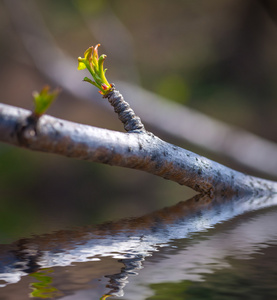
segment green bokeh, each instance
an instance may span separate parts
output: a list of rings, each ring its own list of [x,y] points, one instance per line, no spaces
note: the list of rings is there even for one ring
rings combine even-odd
[[[156,90],[157,94],[168,99],[184,104],[188,102],[189,96],[189,87],[186,82],[182,76],[176,74],[172,74],[161,78],[156,87]]]

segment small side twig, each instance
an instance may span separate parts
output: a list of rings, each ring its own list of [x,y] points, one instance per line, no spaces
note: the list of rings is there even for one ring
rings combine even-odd
[[[130,106],[128,102],[126,102],[120,92],[114,88],[114,84],[111,85],[113,85],[113,89],[107,94],[103,96],[103,98],[107,98],[110,103],[114,108],[114,110],[118,115],[119,120],[123,123],[124,127],[124,129],[128,132],[134,132],[139,133],[144,132],[146,131],[144,126],[142,123],[140,118],[138,117]]]
[[[97,44],[95,47],[91,46],[84,53],[84,57],[78,57],[78,70],[87,69],[90,73],[93,79],[93,80],[87,77],[84,78],[84,81],[88,82],[98,88],[101,95],[103,95],[103,98],[108,98],[109,103],[114,107],[114,111],[118,114],[119,120],[123,123],[124,127],[127,132],[134,132],[141,133],[146,131],[139,117],[135,115],[129,104],[125,101],[122,95],[115,88],[113,83],[109,83],[105,75],[107,69],[104,69],[103,65],[105,60],[107,56],[103,53],[100,57],[98,54],[98,48],[101,44]]]

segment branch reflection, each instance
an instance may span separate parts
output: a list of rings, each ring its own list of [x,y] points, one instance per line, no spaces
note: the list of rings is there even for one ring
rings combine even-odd
[[[190,237],[193,233],[205,231],[217,224],[249,211],[272,206],[277,204],[277,197],[241,198],[218,198],[212,199],[198,195],[174,206],[157,211],[139,218],[125,219],[115,222],[111,222],[92,227],[79,228],[73,231],[67,230],[20,240],[10,245],[0,245],[0,287],[4,290],[11,284],[15,284],[23,280],[28,274],[32,274],[32,278],[42,280],[47,290],[61,296],[81,290],[88,289],[98,280],[106,281],[106,291],[102,292],[102,299],[112,296],[120,297],[124,296],[124,288],[128,282],[128,277],[137,275],[143,267],[144,260],[176,240]],[[264,230],[254,232],[258,242],[261,235],[264,243],[270,236]],[[54,280],[56,275],[64,272],[68,271],[67,276],[62,276],[67,283]],[[45,291],[36,289],[39,285],[32,283],[31,286],[35,291],[37,295]],[[241,244],[246,248],[252,247],[246,240],[241,239]],[[85,274],[85,279],[80,280],[80,274]],[[217,248],[218,244],[214,242],[213,247]],[[78,272],[78,280],[76,281],[76,272]],[[49,272],[45,275],[46,270],[52,270]],[[192,252],[197,253],[195,248]],[[187,252],[186,257],[190,257]]]

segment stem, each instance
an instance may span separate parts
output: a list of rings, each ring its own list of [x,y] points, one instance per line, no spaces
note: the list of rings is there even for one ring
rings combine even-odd
[[[128,103],[124,100],[123,96],[120,94],[118,90],[112,89],[108,94],[103,96],[103,98],[107,98],[110,103],[114,108],[114,110],[118,115],[119,120],[123,123],[124,127],[124,129],[128,132],[134,132],[139,133],[146,132],[146,131],[143,124],[142,124],[141,120],[135,113]]]

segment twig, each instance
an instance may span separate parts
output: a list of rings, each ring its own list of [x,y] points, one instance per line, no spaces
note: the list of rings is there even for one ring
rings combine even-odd
[[[141,119],[137,116],[135,114],[133,110],[130,106],[124,99],[122,95],[120,94],[118,90],[113,89],[113,90],[103,97],[103,98],[107,98],[110,103],[114,108],[114,110],[118,115],[119,119],[124,125],[124,129],[128,132],[134,132],[138,133],[145,132],[145,130],[144,126],[141,121]]]

